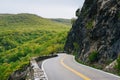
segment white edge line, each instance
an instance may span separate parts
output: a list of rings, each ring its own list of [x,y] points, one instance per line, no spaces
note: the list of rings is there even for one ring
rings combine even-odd
[[[75,59],[75,55],[73,58],[73,60],[74,62],[85,67],[98,71],[104,73],[115,77],[120,78],[120,76],[118,76],[114,74],[107,72],[106,72],[102,70],[97,69],[86,65],[78,63]]]
[[[46,79],[47,80],[48,80],[48,77],[43,66],[45,64],[46,60],[42,62],[42,69],[44,73],[44,75]]]

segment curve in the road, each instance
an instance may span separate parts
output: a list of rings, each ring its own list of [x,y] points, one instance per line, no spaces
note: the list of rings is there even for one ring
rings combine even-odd
[[[79,72],[66,65],[63,61],[65,60],[63,59],[67,56],[64,56],[60,61],[60,62],[65,68],[69,70],[75,74],[79,76],[85,80],[91,80],[91,79]]]
[[[58,54],[58,57],[53,58],[45,60],[44,62],[43,60],[42,69],[45,69],[43,70],[47,75],[45,76],[49,79],[47,80],[120,80],[120,77],[106,72],[92,68],[88,66],[83,65],[78,63],[74,60],[74,56],[65,54]]]

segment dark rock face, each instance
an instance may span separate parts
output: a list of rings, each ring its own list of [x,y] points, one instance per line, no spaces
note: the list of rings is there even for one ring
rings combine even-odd
[[[103,63],[103,64],[107,62],[108,61],[112,60],[112,61],[116,59],[118,56],[120,52],[120,0],[85,0],[84,4],[82,8],[79,16],[75,23],[73,24],[72,28],[69,33],[67,39],[65,46],[65,50],[69,53],[77,52],[78,58],[84,62],[88,62],[89,61],[88,58],[90,54],[94,51],[97,51],[98,53],[98,58],[96,62],[101,63],[99,64]]]

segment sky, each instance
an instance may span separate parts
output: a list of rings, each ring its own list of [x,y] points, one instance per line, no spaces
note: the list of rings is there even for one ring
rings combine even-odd
[[[67,18],[69,19],[75,17],[75,12],[79,7],[81,8],[84,2],[84,0],[0,0],[0,13],[3,13],[1,14],[6,13],[14,14],[23,13],[29,13],[36,14],[42,17],[49,18]]]

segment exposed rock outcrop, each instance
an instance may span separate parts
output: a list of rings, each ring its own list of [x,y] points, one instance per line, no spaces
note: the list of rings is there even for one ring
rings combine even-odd
[[[67,39],[65,46],[65,50],[69,53],[71,53],[76,52],[79,59],[84,62],[86,63],[89,62],[89,56],[93,53],[91,52],[95,51],[99,54],[97,54],[97,59],[94,61],[100,64],[107,64],[107,62],[113,61],[117,58],[119,53],[120,53],[120,0],[85,0],[84,4],[82,8],[78,18],[74,24],[73,24],[72,28],[69,33]]]
[[[25,80],[25,79],[27,75],[26,75],[29,71],[29,65],[25,65],[24,67],[21,67],[21,69],[15,71],[9,76],[8,80]]]

